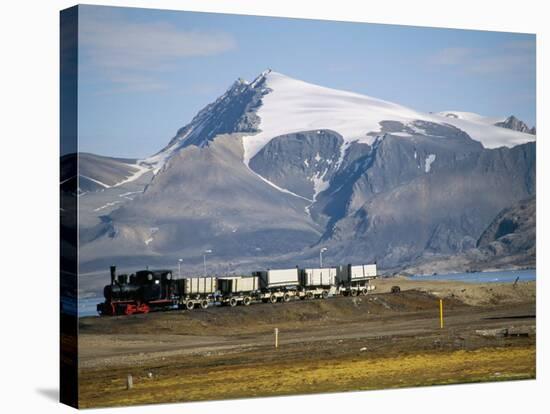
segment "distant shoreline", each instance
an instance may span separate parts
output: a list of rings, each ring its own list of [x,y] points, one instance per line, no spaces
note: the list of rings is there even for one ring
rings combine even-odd
[[[440,280],[459,281],[469,283],[513,283],[518,277],[520,281],[536,281],[536,268],[523,269],[505,270],[493,270],[474,272],[462,272],[425,275],[414,275],[404,276],[412,280]]]

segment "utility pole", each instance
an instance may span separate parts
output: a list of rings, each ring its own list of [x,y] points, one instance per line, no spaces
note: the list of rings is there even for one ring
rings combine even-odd
[[[320,249],[320,253],[319,257],[320,263],[320,268],[324,267],[323,266],[322,257],[323,252],[327,251],[328,249],[325,247],[324,247]]]
[[[180,258],[178,261],[178,278],[181,278],[181,264],[183,260]]]

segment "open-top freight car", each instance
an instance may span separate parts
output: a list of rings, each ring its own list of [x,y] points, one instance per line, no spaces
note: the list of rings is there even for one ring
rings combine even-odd
[[[338,293],[339,293],[345,296],[352,295],[350,296],[365,295],[370,291],[375,289],[375,286],[369,282],[377,277],[377,268],[376,264],[360,265],[354,265],[348,264],[347,266],[338,266],[337,277]]]
[[[176,291],[178,304],[180,308],[184,308],[190,310],[196,307],[200,307],[202,309],[206,309],[215,298],[215,294],[218,288],[217,282],[217,278],[213,277],[187,277],[176,280]]]
[[[218,278],[218,292],[217,301],[221,303],[233,307],[239,304],[246,306],[250,305],[259,296],[260,288],[259,277],[255,276],[235,276],[231,277],[222,277]]]
[[[321,298],[325,299],[332,295],[336,294],[336,283],[337,269],[335,268],[328,267],[324,268],[312,268],[300,269],[300,288],[298,293],[299,299],[308,299]]]
[[[260,283],[260,291],[258,295],[259,299],[265,302],[276,303],[277,301],[288,302],[294,297],[296,297],[299,290],[300,279],[299,278],[299,269],[297,268],[285,269],[270,269],[266,271],[261,271],[253,272],[253,276],[258,276]]]

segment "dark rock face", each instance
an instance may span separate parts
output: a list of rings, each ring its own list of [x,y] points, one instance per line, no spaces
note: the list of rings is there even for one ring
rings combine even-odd
[[[434,254],[424,253],[412,262],[405,265],[401,272],[416,274],[430,274],[434,272],[444,273],[450,271],[476,271],[484,269],[490,269],[534,268],[536,264],[536,197],[530,197],[516,203],[510,207],[503,209],[491,222],[477,241],[476,246],[459,253],[434,255]]]
[[[414,140],[406,140],[386,134],[363,159],[369,161],[365,169],[346,186],[351,189],[346,195],[340,194],[341,209],[332,227],[328,227],[322,239],[323,245],[327,245],[337,257],[357,260],[361,257],[377,261],[382,266],[391,267],[410,261],[426,252],[441,254],[462,252],[475,246],[477,239],[488,224],[502,208],[534,194],[535,188],[535,144],[524,144],[511,149],[505,148],[486,150],[467,140],[459,147],[445,146],[441,139],[435,142],[433,137],[418,137]],[[330,210],[325,207],[324,212],[330,214]],[[341,202],[342,198],[348,199],[347,203]]]
[[[496,123],[495,125],[501,127],[517,131],[528,133],[536,136],[536,129],[534,126],[530,128],[522,121],[512,115],[505,120],[501,122]]]
[[[261,98],[270,91],[265,86],[265,78],[261,76],[251,84],[240,80],[236,81],[221,97],[201,110],[188,125],[178,130],[176,135],[161,152],[172,146],[178,142],[184,140],[183,145],[187,146],[191,145],[204,146],[218,135],[236,133],[257,133],[260,120],[256,113],[261,104]]]
[[[477,243],[477,247],[482,249],[489,248],[495,251],[500,250],[504,251],[509,254],[516,254],[524,252],[529,252],[534,256],[534,250],[536,246],[536,197],[530,197],[517,203],[512,206],[501,211],[482,234]]]
[[[274,138],[251,159],[249,165],[252,170],[279,186],[311,200],[315,197],[321,182],[329,182],[338,168],[339,152],[343,142],[342,136],[332,131],[324,130],[317,130],[285,135]]]

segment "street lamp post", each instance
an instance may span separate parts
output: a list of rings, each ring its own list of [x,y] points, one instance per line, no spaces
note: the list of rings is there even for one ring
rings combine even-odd
[[[181,278],[181,264],[183,260],[184,259],[179,258],[181,259],[178,259],[178,278]]]
[[[206,276],[206,255],[212,253],[212,250],[210,249],[206,250],[205,250],[203,254],[203,260],[204,272],[204,276]]]
[[[324,247],[320,249],[320,253],[319,257],[320,261],[320,268],[324,267],[323,266],[322,260],[322,256],[323,252],[327,251],[328,249],[325,247]]]

